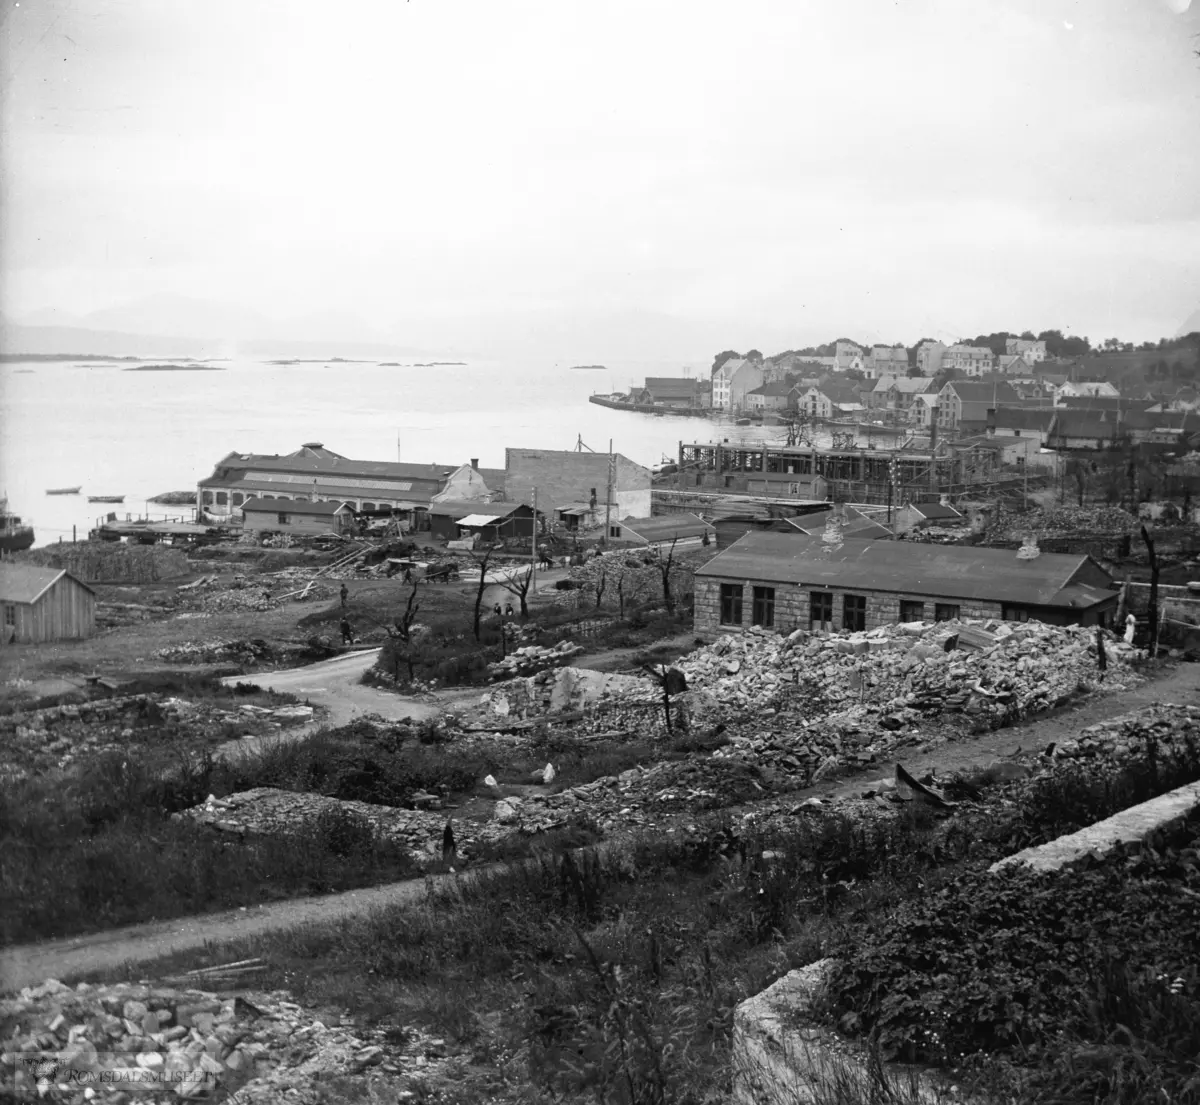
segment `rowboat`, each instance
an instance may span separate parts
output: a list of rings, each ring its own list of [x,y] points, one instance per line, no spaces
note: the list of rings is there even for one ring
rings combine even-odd
[[[47,489],[46,495],[72,495],[79,494],[81,490],[80,486],[60,488]]]
[[[102,495],[100,496],[88,496],[88,502],[103,503],[123,503],[124,499],[124,495]]]

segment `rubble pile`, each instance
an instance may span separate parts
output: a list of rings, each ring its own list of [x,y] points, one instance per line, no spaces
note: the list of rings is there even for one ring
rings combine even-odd
[[[966,621],[898,624],[858,633],[813,636],[800,629],[786,638],[761,630],[726,636],[678,661],[690,688],[704,691],[719,709],[736,717],[750,708],[761,712],[786,706],[833,725],[844,719],[858,725],[876,723],[894,731],[912,719],[959,711],[983,723],[1009,721],[1059,704],[1082,687],[1091,688],[1099,683],[1094,629],[1046,624]],[[1120,690],[1129,676],[1133,650],[1105,632],[1109,671],[1105,689]]]
[[[53,769],[62,769],[90,756],[169,739],[184,731],[193,742],[221,741],[233,736],[260,736],[312,720],[312,706],[265,707],[246,703],[231,709],[196,704],[182,699],[140,694],[79,704],[58,706],[0,717],[0,771],[14,780]]]
[[[1131,514],[1117,507],[1105,506],[1076,507],[1064,505],[1059,507],[1037,509],[1021,514],[1004,514],[989,536],[996,539],[1021,540],[1029,533],[1043,539],[1083,534],[1137,534],[1141,523]]]
[[[1200,706],[1164,704],[1155,704],[1082,729],[1077,739],[1056,743],[1053,753],[1055,759],[1090,760],[1100,758],[1125,759],[1144,748],[1151,741],[1156,741],[1162,748],[1181,747],[1200,738]]]
[[[147,1105],[184,1100],[241,1100],[269,1105],[312,1100],[318,1080],[338,1078],[349,1099],[407,1101],[419,1096],[409,1079],[443,1075],[449,1062],[444,1041],[412,1028],[354,1026],[347,1015],[330,1025],[291,1001],[288,991],[241,992],[235,997],[202,990],[138,984],[68,986],[50,979],[38,987],[25,987],[15,999],[0,1001],[0,1084],[9,1087],[15,1101],[126,1103],[134,1101]]]
[[[335,810],[358,815],[372,826],[380,839],[405,847],[416,864],[426,865],[442,858],[443,836],[448,816],[431,808],[440,804],[436,796],[417,795],[417,802],[429,809],[407,809],[264,787],[259,787],[218,799],[210,795],[204,804],[171,816],[176,820],[189,818],[216,831],[238,836],[253,835],[285,836],[294,833],[298,827],[313,825],[322,814]],[[469,860],[475,844],[496,842],[509,833],[492,823],[477,824],[467,821],[454,821],[454,832],[459,859]]]
[[[583,647],[568,640],[564,640],[552,647],[530,645],[519,648],[503,660],[489,664],[487,668],[490,680],[494,682],[513,678],[517,676],[528,676],[549,668],[566,666],[573,657],[583,652]]]
[[[220,641],[186,642],[156,651],[154,657],[174,663],[200,664],[230,662],[248,666],[277,659],[280,650],[260,638]],[[300,653],[304,650],[298,647],[292,651]]]
[[[96,625],[98,629],[108,629],[140,624],[146,621],[162,620],[174,613],[175,608],[172,604],[164,603],[143,604],[137,603],[101,602],[96,605]]]

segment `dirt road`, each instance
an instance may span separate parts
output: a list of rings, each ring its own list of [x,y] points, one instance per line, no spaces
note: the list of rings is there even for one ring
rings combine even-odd
[[[176,952],[311,923],[357,915],[384,905],[417,901],[424,894],[425,879],[325,896],[274,902],[269,905],[143,925],[0,951],[0,994],[51,977],[65,979],[90,971],[112,969],[129,962],[148,962]],[[1159,677],[1117,696],[1087,700],[1076,707],[1045,714],[1008,729],[988,733],[903,757],[904,765],[915,774],[934,768],[944,772],[983,765],[1021,749],[1039,748],[1073,736],[1083,727],[1128,711],[1161,702],[1200,703],[1200,664],[1181,664],[1165,670]],[[287,689],[300,693],[328,694],[331,687],[340,692],[368,662],[362,654],[333,661],[327,676],[312,677],[313,668],[271,674],[287,678]],[[854,776],[794,792],[792,797],[850,794],[862,788],[863,782],[890,773],[892,761],[877,763]],[[396,702],[394,709],[408,708],[397,696],[384,696]],[[433,881],[473,877],[469,875],[437,876]],[[370,695],[360,701],[374,704],[374,691],[359,687]]]

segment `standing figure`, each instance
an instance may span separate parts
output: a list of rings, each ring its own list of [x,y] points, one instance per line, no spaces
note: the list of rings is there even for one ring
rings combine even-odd
[[[1096,626],[1096,639],[1099,674],[1099,680],[1103,683],[1108,664],[1107,655],[1103,636],[1104,632],[1102,626]]]
[[[340,598],[341,608],[345,611],[347,605],[348,597],[348,588],[345,582],[343,582],[340,588]]]
[[[505,616],[510,618],[514,616],[514,609],[511,600],[505,603],[505,608],[504,612]]]
[[[347,618],[343,616],[340,623],[340,629],[344,645],[348,645],[353,644],[353,633],[351,625]]]
[[[1136,630],[1136,618],[1133,613],[1129,613],[1125,620],[1124,642],[1128,644],[1133,644]]]

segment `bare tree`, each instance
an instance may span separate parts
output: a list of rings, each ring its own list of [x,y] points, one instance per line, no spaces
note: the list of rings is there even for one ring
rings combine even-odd
[[[675,600],[671,590],[671,582],[670,577],[672,568],[675,549],[678,538],[673,538],[667,556],[663,559],[660,548],[658,552],[657,566],[661,576],[664,601],[669,615],[675,613]]]
[[[1159,621],[1158,585],[1160,570],[1153,542],[1144,524],[1141,528],[1141,535],[1147,549],[1151,573],[1148,603],[1148,649],[1150,657],[1156,657],[1158,649]]]
[[[487,573],[489,562],[494,550],[490,548],[481,556],[472,554],[471,559],[480,571],[480,577],[475,599],[473,617],[473,630],[475,639],[479,641],[481,637],[481,621],[483,600],[488,585],[487,578]]]
[[[606,589],[607,581],[607,570],[602,568],[598,579],[595,586],[595,605],[598,610],[601,607],[603,596]]]
[[[521,617],[527,619],[529,615],[527,600],[533,580],[533,570],[531,566],[522,574],[509,578],[503,585],[503,589],[519,599]]]
[[[396,660],[394,675],[399,679],[399,664],[402,659],[407,664],[410,683],[414,677],[414,657],[413,652],[414,642],[413,627],[420,609],[420,603],[418,597],[418,582],[414,579],[410,583],[411,587],[404,612],[395,619],[392,625],[385,627],[390,638],[402,643],[398,646],[393,646],[393,656]]]

